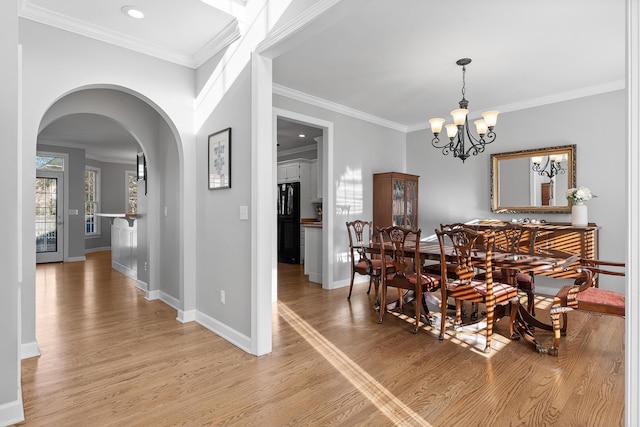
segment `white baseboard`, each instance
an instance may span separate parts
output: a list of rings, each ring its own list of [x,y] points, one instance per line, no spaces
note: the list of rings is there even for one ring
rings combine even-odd
[[[114,261],[112,261],[112,268],[128,277],[132,279],[137,280],[137,270],[132,269],[118,263]]]
[[[334,281],[328,289],[330,290],[337,289],[344,287],[348,287],[350,284],[350,278],[347,279],[338,281]],[[368,280],[368,276],[360,276],[360,279],[357,275],[354,280],[354,284],[363,283],[368,283],[369,279]]]
[[[41,355],[41,354],[37,341],[34,341],[29,343],[25,343],[21,345],[21,358],[22,360],[34,357],[37,357]]]
[[[2,405],[0,405],[0,426],[9,426],[20,422],[25,421],[24,413],[23,404],[21,397],[19,399]],[[22,392],[20,388],[18,391],[18,396],[22,396]]]
[[[177,310],[179,310],[179,306],[180,306],[179,300],[164,292],[158,290],[159,294],[159,299],[166,304]]]
[[[209,316],[197,311],[195,317],[195,321],[216,334],[248,353],[251,354],[251,338],[238,332],[224,324]]]
[[[149,291],[148,290],[148,284],[145,282],[140,280],[136,280],[136,287],[141,290],[145,292]]]
[[[160,291],[158,290],[151,291],[147,290],[145,298],[150,301],[152,300],[156,300],[160,298]]]
[[[310,282],[322,284],[322,273],[309,273],[308,275],[308,279]]]
[[[81,262],[86,261],[86,257],[85,256],[81,256],[79,257],[69,257],[69,258],[64,261],[66,262]]]
[[[182,323],[187,323],[192,322],[196,320],[197,312],[198,311],[194,309],[186,311],[178,310],[178,313],[177,320]]]
[[[101,247],[95,248],[85,249],[85,254],[88,253],[100,252],[105,251],[110,251],[111,249],[111,247],[109,246],[107,247]]]

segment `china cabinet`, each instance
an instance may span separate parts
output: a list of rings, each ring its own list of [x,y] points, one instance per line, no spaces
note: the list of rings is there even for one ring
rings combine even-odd
[[[412,228],[418,228],[418,184],[419,176],[396,172],[389,172],[385,173],[378,173],[373,175],[373,215],[374,231],[377,227],[400,226]]]

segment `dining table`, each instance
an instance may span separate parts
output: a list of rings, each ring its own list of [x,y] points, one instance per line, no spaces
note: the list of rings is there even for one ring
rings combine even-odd
[[[492,265],[502,270],[504,279],[507,284],[517,288],[517,273],[524,272],[535,274],[539,272],[552,272],[572,269],[579,259],[579,254],[557,250],[548,249],[537,253],[520,253],[492,251]],[[519,304],[515,327],[516,333],[510,338],[515,339],[522,338],[537,351],[545,354],[548,350],[536,340],[534,333],[536,328],[553,331],[552,325],[542,321],[527,311],[525,305]],[[432,238],[426,238],[417,243],[420,256],[423,263],[427,260],[441,261],[440,243]],[[368,253],[380,255],[380,242],[370,242],[364,249]],[[452,247],[445,247],[445,255],[448,261],[452,260],[454,256]],[[404,246],[414,252],[416,247],[416,242],[409,242]],[[484,257],[483,251],[479,250],[475,253],[479,260]]]

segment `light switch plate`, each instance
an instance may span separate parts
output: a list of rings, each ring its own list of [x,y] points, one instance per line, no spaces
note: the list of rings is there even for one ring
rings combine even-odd
[[[78,215],[79,213],[78,209],[69,209],[68,213],[70,214],[68,215]]]
[[[240,206],[240,220],[248,220],[248,206]]]

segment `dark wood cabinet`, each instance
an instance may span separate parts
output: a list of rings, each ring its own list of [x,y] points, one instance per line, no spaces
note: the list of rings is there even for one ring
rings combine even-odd
[[[385,173],[378,173],[373,175],[373,215],[374,231],[377,227],[400,226],[412,228],[418,228],[418,184],[419,176],[396,172],[389,172]]]

